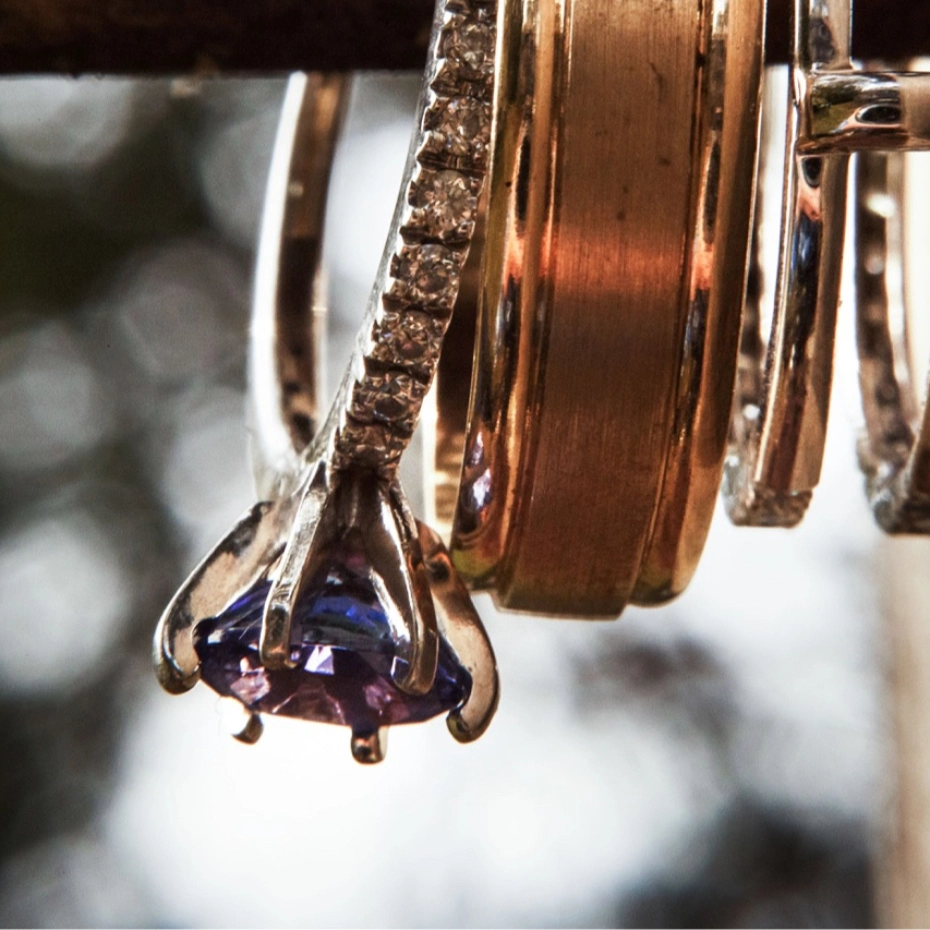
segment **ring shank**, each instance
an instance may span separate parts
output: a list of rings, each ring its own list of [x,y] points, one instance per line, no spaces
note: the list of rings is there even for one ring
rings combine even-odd
[[[878,523],[888,532],[930,533],[930,404],[920,402],[923,385],[916,384],[908,349],[909,323],[913,309],[908,307],[904,290],[906,271],[903,252],[905,187],[902,154],[860,153],[855,174],[856,210],[856,285],[857,337],[860,365],[860,380],[866,428],[860,447],[860,463],[866,475],[869,500]]]
[[[349,94],[349,80],[342,75],[294,74],[288,82],[268,180],[259,244],[254,292],[249,357],[249,413],[253,469],[261,498],[277,497],[301,469],[300,456],[311,441],[319,425],[324,376],[323,355],[326,302],[325,277],[322,266],[323,230],[331,169]]]

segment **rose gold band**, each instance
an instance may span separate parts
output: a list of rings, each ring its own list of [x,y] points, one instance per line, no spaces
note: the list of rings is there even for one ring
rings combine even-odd
[[[613,617],[632,599],[656,603],[677,592],[689,579],[707,531],[722,464],[735,365],[738,299],[745,267],[761,52],[762,4],[715,2],[697,17],[695,4],[603,3],[579,0],[558,4],[511,0],[502,11],[497,105],[484,276],[469,431],[453,544],[455,564],[479,585],[492,586],[502,607]]]

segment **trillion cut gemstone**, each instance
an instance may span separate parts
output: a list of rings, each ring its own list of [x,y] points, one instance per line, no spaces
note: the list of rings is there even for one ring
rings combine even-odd
[[[202,680],[221,695],[237,698],[248,710],[349,726],[357,733],[369,733],[385,726],[422,721],[462,705],[471,691],[471,678],[444,641],[440,640],[439,663],[434,685],[424,696],[407,695],[394,684],[390,673],[396,661],[394,639],[387,615],[375,591],[370,567],[359,542],[344,539],[332,552],[297,603],[292,624],[291,658],[296,667],[267,671],[260,662],[259,647],[263,609],[270,585],[266,580],[258,583],[220,615],[197,623],[193,642],[200,661]]]

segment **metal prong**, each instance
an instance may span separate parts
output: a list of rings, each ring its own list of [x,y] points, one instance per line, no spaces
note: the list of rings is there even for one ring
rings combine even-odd
[[[404,662],[396,663],[392,678],[401,690],[414,695],[426,694],[433,685],[438,665],[438,631],[435,608],[416,530],[416,522],[411,514],[399,483],[395,481],[387,494],[382,493],[377,533],[383,540],[384,557],[375,566],[386,587],[391,600],[399,610],[409,641],[399,644],[399,656]]]
[[[385,726],[373,732],[361,733],[353,732],[351,742],[352,756],[358,762],[364,764],[373,764],[381,762],[385,758],[387,747],[387,738],[388,730]]]
[[[491,722],[499,701],[499,683],[494,652],[479,616],[473,605],[468,591],[452,563],[449,554],[437,533],[423,523],[418,523],[419,536],[430,586],[434,600],[440,631],[472,678],[472,688],[466,703],[447,716],[447,727],[458,742],[471,742],[483,734]]]
[[[324,467],[322,463],[314,472],[301,500],[277,575],[273,581],[264,608],[260,641],[260,653],[262,664],[269,669],[280,669],[293,666],[290,657],[292,615],[306,568],[311,559],[323,510],[327,497],[327,487]]]
[[[243,727],[237,732],[232,733],[233,738],[242,743],[249,745],[254,745],[262,736],[264,727],[260,715],[253,713],[249,713]]]
[[[184,693],[199,681],[198,660],[192,644],[192,631],[198,620],[220,614],[236,595],[250,586],[259,574],[271,564],[280,552],[293,508],[293,499],[257,504],[213,550],[199,565],[180,589],[161,617],[154,638],[154,662],[158,679],[163,688],[171,693]]]

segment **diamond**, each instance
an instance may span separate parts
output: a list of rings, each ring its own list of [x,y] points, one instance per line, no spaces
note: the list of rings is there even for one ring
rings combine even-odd
[[[484,99],[490,99],[493,91],[493,70],[483,73],[474,73],[458,62],[442,59],[436,63],[436,73],[429,86],[441,95],[450,96],[469,96]]]
[[[397,655],[387,610],[378,598],[376,580],[359,531],[351,529],[331,546],[318,570],[297,602],[293,618],[290,658],[295,667],[272,671],[262,666],[259,653],[262,614],[270,583],[263,579],[218,616],[199,622],[194,631],[194,646],[200,660],[202,680],[220,694],[235,698],[252,711],[349,726],[357,733],[372,733],[381,727],[425,720],[462,705],[471,691],[471,679],[446,642],[440,639],[439,664],[433,687],[423,696],[412,696],[400,690],[392,681],[392,671],[403,662]]]
[[[462,17],[458,17],[446,26],[442,37],[441,54],[451,61],[463,67],[476,76],[482,76],[492,72],[494,49],[493,31],[489,23],[470,21]]]
[[[407,226],[426,236],[448,240],[467,240],[472,234],[476,216],[480,183],[456,171],[450,170],[437,171],[421,168],[410,189],[409,201],[414,210]]]
[[[355,418],[365,421],[370,418],[387,423],[395,423],[412,432],[416,416],[426,392],[426,385],[416,379],[407,372],[388,372],[366,373],[365,378],[354,386],[352,401],[352,413]]]
[[[464,97],[445,98],[440,98],[428,109],[424,118],[424,128],[429,133],[425,141],[421,157],[445,158],[454,167],[465,167],[484,168],[490,137],[490,107],[485,101]]]
[[[445,246],[429,244],[403,247],[392,263],[391,273],[395,280],[389,292],[390,297],[400,300],[437,306],[451,309],[458,289],[461,254]]]
[[[349,413],[337,433],[332,465],[337,470],[354,466],[378,469],[390,466],[398,461],[409,440],[410,430],[403,429],[402,425],[390,426],[380,423],[372,423],[360,422]]]
[[[411,369],[415,371],[427,371],[438,361],[440,346],[445,330],[445,323],[441,320],[424,313],[414,311],[402,312],[387,310],[376,323],[372,331],[373,344],[369,350],[368,357],[382,364]]]

